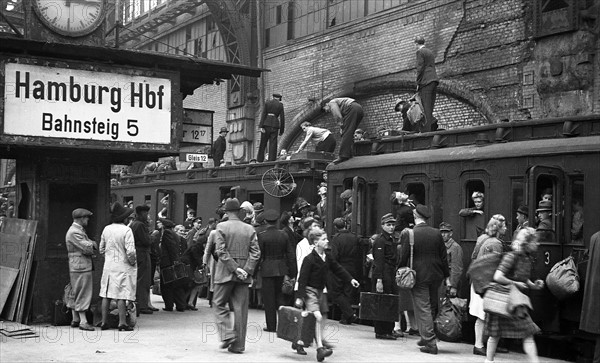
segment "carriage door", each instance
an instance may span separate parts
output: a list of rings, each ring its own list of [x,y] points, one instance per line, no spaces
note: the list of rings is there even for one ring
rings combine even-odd
[[[528,201],[530,214],[529,221],[530,226],[536,228],[539,239],[539,247],[533,262],[532,281],[537,278],[544,279],[554,264],[563,259],[563,240],[564,198],[564,173],[560,168],[543,166],[534,166],[529,170],[528,181]],[[531,291],[531,298],[534,305],[534,312],[532,317],[544,331],[558,331],[558,303],[548,289],[539,291]],[[538,213],[537,209],[551,202],[551,211]]]
[[[352,232],[356,233],[357,236],[365,236],[366,232],[367,212],[366,182],[364,178],[357,176],[353,178],[352,193],[353,207],[352,205],[351,228]]]

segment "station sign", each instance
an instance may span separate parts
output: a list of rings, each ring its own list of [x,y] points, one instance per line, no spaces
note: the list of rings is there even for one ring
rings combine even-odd
[[[212,145],[212,132],[214,111],[196,109],[188,108],[184,108],[183,112],[182,133],[182,146],[186,146],[186,143],[191,144]]]
[[[166,145],[171,144],[171,106],[172,87],[171,79],[116,73],[90,71],[81,69],[51,67],[16,63],[5,63],[4,103],[4,122],[3,133],[9,135],[88,140],[126,143],[161,144]]]
[[[199,162],[201,163],[208,162],[208,154],[190,153],[181,153],[180,156],[180,161],[187,162],[194,162],[198,163]]]

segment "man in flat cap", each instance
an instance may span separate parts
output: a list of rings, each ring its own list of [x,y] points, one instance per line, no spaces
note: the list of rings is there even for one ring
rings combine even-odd
[[[256,233],[252,226],[241,221],[238,214],[240,210],[240,203],[237,198],[227,199],[223,208],[229,219],[218,224],[215,231],[210,234],[209,239],[214,238],[218,259],[214,273],[214,289],[213,304],[216,310],[217,319],[222,341],[221,348],[233,353],[241,353],[245,350],[249,297],[249,285],[252,281],[252,276],[257,265],[261,254],[257,240]],[[233,309],[234,318],[232,319],[228,305]]]
[[[418,343],[422,352],[436,355],[438,351],[432,317],[436,315],[438,308],[438,291],[443,280],[449,276],[449,271],[446,246],[439,230],[427,225],[427,220],[431,217],[427,206],[418,204],[413,211],[415,226],[413,230],[414,240],[412,268],[416,271],[416,282],[412,290],[414,313],[417,320],[421,339]],[[400,267],[408,266],[411,253],[410,242],[410,231],[406,228],[401,234],[401,240]]]
[[[435,56],[431,50],[425,47],[425,39],[421,36],[417,36],[415,39],[415,44],[417,48],[416,57],[416,65],[417,77],[416,81],[417,85],[417,91],[421,99],[425,118],[425,125],[421,129],[422,132],[427,132],[432,131],[432,126],[434,122],[433,115],[433,111],[436,98],[436,92],[439,81],[436,71],[435,64]]]
[[[529,227],[529,219],[528,215],[529,213],[529,209],[527,205],[520,205],[517,210],[516,213],[516,219],[518,223],[518,224],[513,234],[513,240],[515,239],[519,231],[524,228]]]
[[[259,130],[261,134],[261,138],[257,158],[258,162],[264,162],[264,154],[266,147],[268,141],[269,144],[268,161],[275,161],[277,156],[277,140],[278,134],[281,135],[284,133],[285,124],[284,105],[281,103],[282,95],[278,93],[273,93],[273,98],[265,103],[262,111],[261,120],[259,124]]]
[[[265,331],[272,332],[276,332],[277,322],[277,311],[279,307],[283,302],[282,286],[285,275],[293,277],[289,271],[295,271],[295,252],[288,243],[287,234],[277,228],[276,224],[279,218],[279,213],[272,209],[268,209],[263,215],[264,219],[267,223],[266,228],[257,233],[258,242],[260,249],[260,273],[262,276],[262,293],[265,313],[266,325]]]
[[[66,234],[65,238],[66,246],[68,252],[70,279],[74,301],[74,306],[68,306],[72,311],[72,319],[71,326],[83,330],[94,331],[94,327],[88,323],[85,313],[89,308],[92,300],[93,275],[92,268],[92,256],[99,250],[96,242],[89,239],[84,229],[88,224],[89,218],[94,214],[88,210],[82,208],[78,208],[72,211],[73,222]]]
[[[447,222],[443,222],[439,225],[439,229],[446,247],[448,263],[450,272],[449,277],[442,284],[440,290],[440,295],[442,296],[447,293],[451,297],[456,297],[463,270],[463,254],[462,247],[452,238],[453,230],[451,225]]]
[[[149,291],[153,281],[153,275],[151,271],[151,266],[150,251],[151,247],[150,230],[148,224],[148,215],[150,208],[148,205],[138,205],[135,209],[135,220],[131,223],[130,227],[133,233],[135,243],[137,266],[137,274],[136,297],[138,311],[142,314],[152,314],[153,310],[149,307],[148,303],[150,298]]]

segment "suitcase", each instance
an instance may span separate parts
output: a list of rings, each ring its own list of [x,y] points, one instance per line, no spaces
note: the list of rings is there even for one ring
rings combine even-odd
[[[387,321],[391,322],[394,321],[399,321],[399,296],[392,294],[385,294],[362,292],[360,295],[360,305],[359,318],[364,320]]]
[[[316,318],[312,313],[288,306],[281,306],[278,311],[277,337],[302,346],[307,347],[311,345],[315,337]]]

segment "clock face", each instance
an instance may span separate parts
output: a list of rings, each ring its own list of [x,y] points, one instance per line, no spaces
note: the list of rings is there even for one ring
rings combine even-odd
[[[104,0],[34,0],[34,9],[41,21],[52,30],[60,34],[74,37],[86,35],[92,32],[102,23],[105,13]]]

